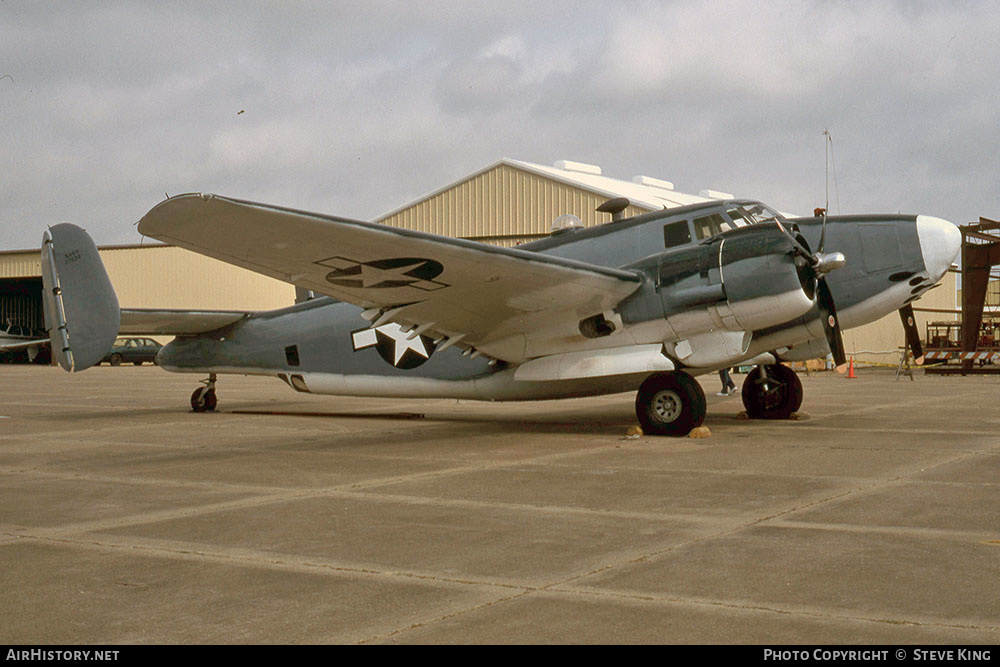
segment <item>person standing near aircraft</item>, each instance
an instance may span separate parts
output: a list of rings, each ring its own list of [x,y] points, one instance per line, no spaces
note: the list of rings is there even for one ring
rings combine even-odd
[[[722,383],[722,391],[716,394],[718,396],[728,396],[734,393],[737,388],[729,373],[729,368],[723,368],[718,371],[720,379]]]

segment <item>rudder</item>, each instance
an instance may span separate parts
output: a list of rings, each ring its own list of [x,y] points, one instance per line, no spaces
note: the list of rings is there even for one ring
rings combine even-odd
[[[60,223],[44,231],[41,250],[44,314],[54,357],[62,368],[69,372],[81,371],[100,362],[111,348],[118,334],[120,325],[120,311],[117,296],[93,240],[81,227],[68,223]]]

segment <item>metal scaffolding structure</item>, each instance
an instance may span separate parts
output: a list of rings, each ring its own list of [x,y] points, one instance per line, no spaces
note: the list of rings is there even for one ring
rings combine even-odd
[[[963,237],[962,250],[962,353],[974,353],[979,346],[980,331],[989,283],[995,266],[1000,264],[1000,222],[981,217],[979,222],[960,226]],[[975,361],[966,358],[962,363],[963,371],[970,371]]]
[[[944,321],[927,323],[927,361],[936,362],[926,368],[926,372],[934,374],[961,374],[1000,373],[1000,342],[997,335],[997,314],[993,308],[987,316],[985,312],[991,289],[995,296],[997,275],[993,269],[1000,264],[1000,222],[980,216],[979,222],[959,226],[962,236],[961,263],[961,309],[953,312],[961,318],[956,321]]]

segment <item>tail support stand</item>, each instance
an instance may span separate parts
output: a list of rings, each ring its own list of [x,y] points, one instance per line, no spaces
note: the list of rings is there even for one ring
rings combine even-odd
[[[898,382],[901,374],[909,376],[910,380],[914,382],[913,372],[910,363],[910,356],[908,348],[904,347],[902,351],[899,363],[896,371],[895,378]]]

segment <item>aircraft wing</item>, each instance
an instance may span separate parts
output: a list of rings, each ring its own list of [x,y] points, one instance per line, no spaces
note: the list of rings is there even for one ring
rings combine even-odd
[[[575,331],[579,320],[608,310],[640,286],[641,277],[636,273],[521,250],[490,246],[476,242],[209,195],[187,194],[164,200],[140,220],[139,231],[145,235],[366,308],[365,316],[376,323],[390,321],[412,326],[418,331],[490,353],[490,343],[507,342],[492,349],[517,349],[511,342],[563,321]]]

